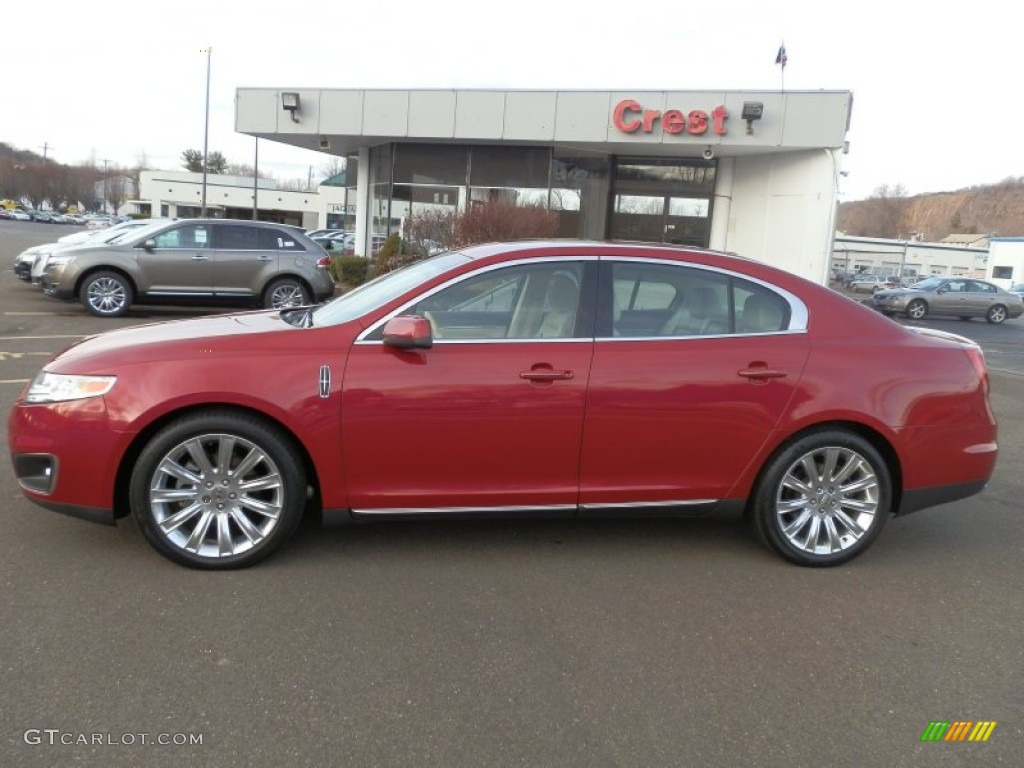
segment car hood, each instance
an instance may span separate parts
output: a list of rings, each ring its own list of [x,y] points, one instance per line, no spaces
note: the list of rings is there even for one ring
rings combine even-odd
[[[250,349],[258,346],[270,354],[278,348],[293,344],[293,339],[284,335],[303,331],[283,320],[279,310],[263,310],[155,323],[125,328],[87,337],[65,349],[45,367],[48,371],[74,373],[95,373],[107,369],[157,360],[194,359],[198,353],[215,355]]]

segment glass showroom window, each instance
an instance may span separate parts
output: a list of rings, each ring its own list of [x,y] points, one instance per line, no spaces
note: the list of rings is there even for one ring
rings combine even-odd
[[[550,204],[550,210],[558,216],[558,237],[569,238],[604,239],[606,230],[607,204],[610,186],[610,166],[608,158],[561,156],[552,158]]]
[[[550,150],[545,148],[500,147],[474,147],[471,152],[470,165],[470,190],[469,197],[471,204],[499,202],[520,207],[540,207],[546,210],[549,204],[550,172]]]

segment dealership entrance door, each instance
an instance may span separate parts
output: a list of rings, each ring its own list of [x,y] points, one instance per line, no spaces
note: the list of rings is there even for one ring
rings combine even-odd
[[[708,247],[710,240],[711,207],[715,183],[715,162],[697,159],[657,158],[630,158],[618,157],[614,164],[612,206],[609,237],[615,240],[631,240]]]

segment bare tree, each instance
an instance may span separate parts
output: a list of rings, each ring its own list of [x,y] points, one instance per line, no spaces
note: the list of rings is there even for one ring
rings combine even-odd
[[[105,186],[106,192],[106,197],[110,204],[115,214],[119,209],[124,203],[131,192],[131,179],[122,173],[107,178]]]
[[[337,156],[330,156],[329,160],[320,167],[321,182],[322,181],[332,178],[344,172],[347,165],[345,158]]]

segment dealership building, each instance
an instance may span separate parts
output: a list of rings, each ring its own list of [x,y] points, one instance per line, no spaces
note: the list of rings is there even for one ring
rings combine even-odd
[[[557,237],[678,243],[736,252],[821,282],[827,281],[834,231],[838,178],[853,103],[849,91],[570,91],[283,89],[241,88],[236,93],[236,131],[345,158],[347,168],[340,186],[320,188],[321,226],[339,226],[356,232],[356,252],[368,253],[372,237],[401,230],[405,223],[429,212],[460,210],[492,201],[543,207],[555,215]]]

